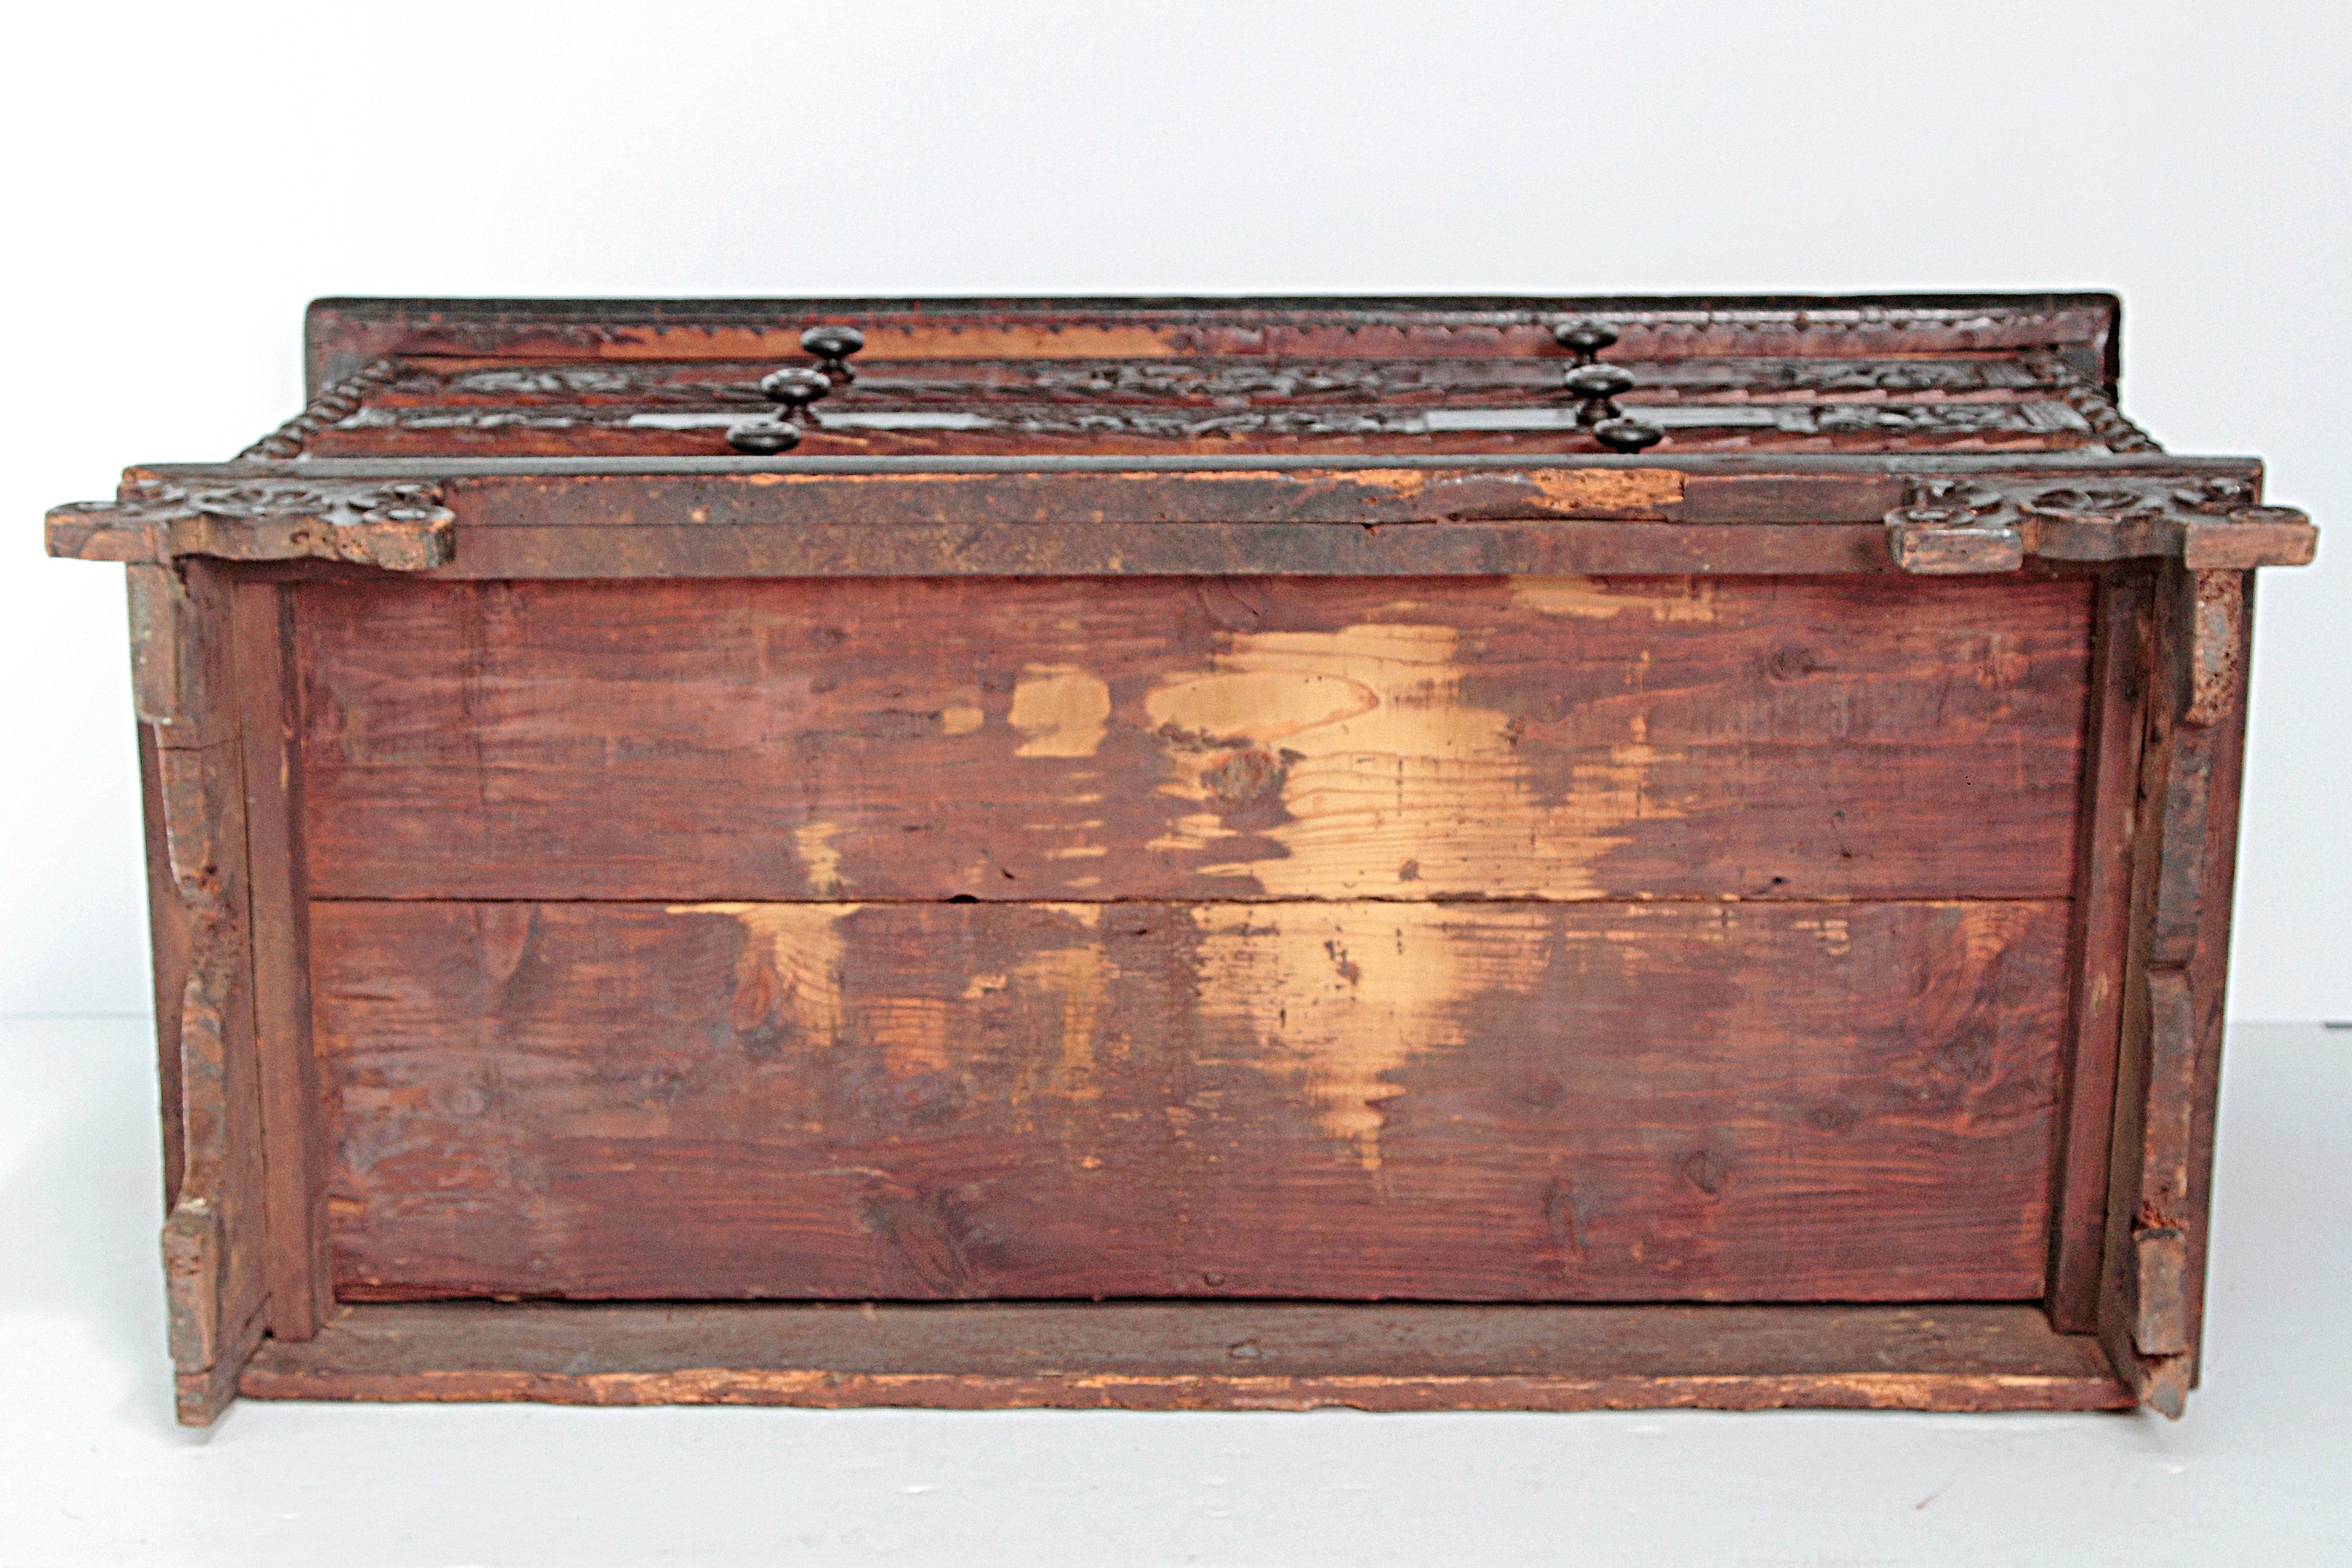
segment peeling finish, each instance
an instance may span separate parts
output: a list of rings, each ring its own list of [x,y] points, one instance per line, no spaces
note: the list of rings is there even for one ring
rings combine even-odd
[[[838,824],[823,821],[811,822],[793,830],[794,850],[803,868],[809,894],[820,897],[838,897],[845,889],[839,874],[840,852],[834,842],[844,831]]]
[[[823,1050],[841,1041],[845,1021],[841,972],[846,946],[841,925],[859,905],[730,903],[666,905],[666,913],[718,915],[732,918],[741,925],[743,936],[737,961],[732,1019],[739,1034],[789,1025],[800,1042]]]
[[[1011,725],[1026,737],[1014,755],[1032,758],[1076,758],[1092,756],[1104,739],[1112,705],[1108,685],[1097,676],[1076,664],[1031,664],[1016,685],[1010,716]]]
[[[1566,469],[1562,468],[1537,468],[1525,471],[1524,476],[1554,506],[1565,509],[1627,510],[1676,505],[1683,501],[1685,476],[1679,471],[1653,468]]]
[[[1374,622],[1332,632],[1224,632],[1208,668],[1168,675],[1145,696],[1145,716],[1165,745],[1170,776],[1160,793],[1200,808],[1175,820],[1151,848],[1193,854],[1233,841],[1270,841],[1276,852],[1204,865],[1203,873],[1249,882],[1268,896],[1339,897],[1394,887],[1398,862],[1367,845],[1413,844],[1416,877],[1503,896],[1525,893],[1575,898],[1601,891],[1591,868],[1622,838],[1611,831],[1637,819],[1676,815],[1646,787],[1652,765],[1671,756],[1646,746],[1636,729],[1605,763],[1576,767],[1566,800],[1538,800],[1517,752],[1514,716],[1465,703],[1454,627]],[[1279,820],[1249,834],[1230,821],[1233,763],[1253,753],[1279,761]],[[1678,595],[1628,596],[1661,618],[1687,618]]]
[[[1717,620],[1717,583],[1710,578],[1696,576],[1669,581],[1669,586],[1654,586],[1654,580],[1617,580],[1575,577],[1519,577],[1508,579],[1512,604],[1543,613],[1591,619],[1612,619],[1627,610],[1646,610],[1654,622],[1710,623]]]
[[[1471,1036],[1464,1007],[1485,991],[1530,991],[1549,961],[1550,921],[1539,910],[1481,911],[1472,917],[1433,904],[1294,905],[1274,909],[1213,904],[1193,907],[1190,917],[1202,934],[1197,958],[1201,1015],[1206,1019],[1238,1022],[1249,1029],[1277,1067],[1296,1073],[1326,1135],[1350,1145],[1365,1171],[1379,1170],[1385,1104],[1404,1092],[1389,1076],[1424,1053],[1465,1044]]]
[[[1026,956],[1012,973],[1014,979],[1045,998],[1060,999],[1059,1056],[1049,1082],[1043,1086],[1049,1093],[1076,1103],[1099,1099],[1102,1091],[1096,1078],[1096,1035],[1106,1007],[1108,983],[1119,971],[1097,940],[1082,946],[1042,950]],[[1099,906],[1070,906],[1089,925],[1098,924]]]

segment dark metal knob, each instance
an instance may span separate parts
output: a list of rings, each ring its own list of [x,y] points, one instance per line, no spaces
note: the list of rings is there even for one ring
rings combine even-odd
[[[780,421],[736,425],[727,432],[727,441],[736,450],[749,454],[766,455],[789,450],[797,445],[801,438],[800,431],[795,425]]]
[[[1592,426],[1591,433],[1602,444],[1616,452],[1631,455],[1641,451],[1662,441],[1665,434],[1662,427],[1632,418],[1619,417],[1603,421]]]
[[[760,382],[760,389],[768,398],[785,406],[787,417],[800,423],[807,421],[809,405],[827,395],[833,389],[833,382],[818,370],[790,368],[772,372]]]
[[[835,382],[818,370],[795,367],[773,371],[759,382],[762,394],[782,406],[776,420],[736,425],[729,430],[726,439],[736,450],[760,455],[771,455],[796,447],[804,429],[814,426],[810,406],[831,392]]]
[[[1622,417],[1622,412],[1613,400],[1634,386],[1633,376],[1620,366],[1594,363],[1570,369],[1563,376],[1563,386],[1580,400],[1577,423],[1588,426]]]
[[[1574,355],[1579,365],[1593,363],[1600,352],[1618,342],[1618,334],[1613,329],[1596,323],[1561,324],[1554,329],[1555,340]]]
[[[805,329],[800,340],[803,350],[820,358],[819,371],[834,383],[845,385],[856,380],[855,372],[847,362],[847,357],[862,349],[866,343],[862,332],[856,328],[839,325],[823,325]]]

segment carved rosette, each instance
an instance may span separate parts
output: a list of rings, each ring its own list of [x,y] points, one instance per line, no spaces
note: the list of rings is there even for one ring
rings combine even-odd
[[[2315,555],[2316,529],[2301,510],[2258,504],[2253,480],[2227,476],[2184,482],[2103,483],[2095,486],[2050,486],[2045,482],[1940,478],[1915,482],[1904,506],[1885,514],[1891,554],[1904,570],[1925,574],[1997,572],[2017,570],[2028,555],[2054,559],[2100,561],[2145,557],[2175,557],[2194,570],[2243,570],[2263,566],[2307,564]]]
[[[129,480],[114,501],[73,503],[53,509],[47,516],[48,549],[52,555],[157,564],[188,555],[244,561],[320,559],[413,572],[445,565],[453,556],[455,517],[435,485],[402,483],[296,483],[263,480],[246,485],[189,490],[160,480]]]

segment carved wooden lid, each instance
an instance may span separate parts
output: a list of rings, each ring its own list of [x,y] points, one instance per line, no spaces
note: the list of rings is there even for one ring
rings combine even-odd
[[[55,507],[46,524],[52,554],[145,564],[194,554],[249,562],[302,559],[474,576],[1562,572],[1903,570],[1935,575],[2163,557],[2209,570],[2309,562],[2317,535],[2303,513],[2265,504],[2254,459],[2166,455],[2116,408],[2117,304],[2104,295],[1814,298],[320,301],[309,318],[310,405],[230,463],[134,466],[115,499]]]
[[[2101,295],[1784,299],[772,300],[677,302],[321,301],[310,313],[312,405],[246,455],[256,459],[494,456],[708,457],[788,450],[793,457],[1445,455],[1619,453],[2156,451],[2114,407],[2116,304]],[[1595,354],[1631,381],[1612,400],[1576,394],[1563,375]],[[1581,326],[1607,346],[1578,352],[1562,341]],[[1593,426],[1607,417],[1631,422],[1634,444]],[[776,371],[832,370],[824,388]],[[827,327],[856,329],[835,341],[803,335]]]

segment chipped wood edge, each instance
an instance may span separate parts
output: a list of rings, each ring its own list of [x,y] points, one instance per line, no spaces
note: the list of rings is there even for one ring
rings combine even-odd
[[[262,1270],[265,1227],[257,1082],[244,768],[231,658],[232,587],[217,566],[200,560],[150,568],[164,580],[131,574],[134,667],[152,677],[141,683],[144,750],[152,758],[151,894],[155,925],[176,938],[156,948],[160,1043],[176,1058],[175,1126],[166,1132],[167,1165],[176,1169],[163,1239],[179,1417],[189,1424],[206,1424],[234,1396],[236,1375],[261,1333],[268,1291]]]
[[[522,1371],[346,1372],[254,1365],[246,1371],[239,1391],[251,1397],[395,1402],[524,1402],[593,1406],[717,1404],[819,1407],[1019,1408],[1299,1411],[1335,1407],[1376,1411],[1450,1410],[1542,1411],[1698,1409],[1841,1408],[1964,1412],[2118,1409],[2131,1405],[2130,1395],[2111,1379],[2058,1375],[1935,1373],[1554,1376],[1520,1375],[1256,1376],[1154,1375],[1103,1371],[1014,1375],[947,1373],[877,1374],[826,1370],[711,1368],[571,1375]]]
[[[2093,1341],[2053,1333],[2037,1309],[2012,1303],[1953,1340],[1909,1307],[1837,1312],[1809,1306],[1712,1309],[1673,1306],[1506,1308],[1531,1335],[1518,1344],[1476,1348],[1454,1338],[1454,1325],[1484,1316],[1480,1309],[1436,1304],[1264,1303],[1236,1312],[1152,1313],[1123,1333],[1096,1333],[1093,1343],[1059,1342],[1054,1325],[1136,1315],[1119,1303],[884,1305],[850,1309],[750,1302],[681,1310],[667,1304],[340,1307],[314,1342],[268,1344],[247,1369],[241,1391],[257,1397],[381,1400],[526,1401],[606,1406],[671,1404],[1265,1410],[1340,1406],[1378,1410],[1843,1407],[1966,1410],[2127,1408],[2133,1401]],[[1284,1367],[1302,1314],[1318,1364]],[[813,1345],[801,1337],[814,1322],[846,1328]],[[1595,1331],[1595,1311],[1616,1327]]]
[[[2212,1146],[2212,1113],[2221,1037],[2237,797],[2242,766],[2252,582],[2250,571],[2198,570],[2172,562],[2159,579],[2151,712],[2140,763],[2139,821],[2132,870],[2135,937],[2127,975],[2112,1137],[2097,1332],[2111,1361],[2144,1404],[2177,1419],[2197,1378]]]
[[[448,564],[455,548],[455,514],[443,504],[439,485],[404,481],[359,482],[226,473],[219,482],[191,487],[132,472],[113,501],[70,503],[50,509],[44,523],[47,552],[59,558],[123,562],[146,578],[144,607],[157,614],[170,601],[169,584],[158,573],[188,558],[205,557],[232,561],[326,560],[399,571],[420,571]]]

